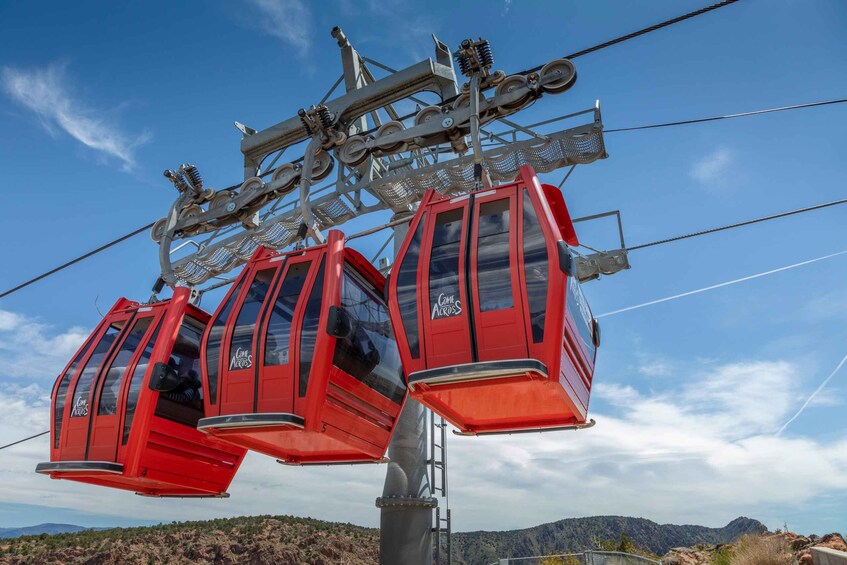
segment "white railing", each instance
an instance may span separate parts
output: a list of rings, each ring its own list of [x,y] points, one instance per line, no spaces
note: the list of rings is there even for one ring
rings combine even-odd
[[[612,551],[587,551],[578,553],[555,554],[539,556],[503,558],[489,565],[540,565],[543,560],[558,559],[564,564],[571,565],[613,565],[661,565],[661,561],[634,554]]]

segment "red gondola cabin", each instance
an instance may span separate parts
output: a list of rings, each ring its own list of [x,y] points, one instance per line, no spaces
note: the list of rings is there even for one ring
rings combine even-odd
[[[199,375],[200,341],[210,315],[189,303],[190,289],[180,287],[175,290],[172,299],[152,304],[141,304],[121,298],[114,306],[76,354],[57,380],[52,395],[51,436],[51,462],[37,465],[36,471],[52,477],[134,491],[147,496],[223,497],[247,450],[217,440],[197,431],[196,423],[203,416],[202,389]]]
[[[585,426],[596,351],[599,340],[598,329],[575,277],[568,246],[579,245],[561,192],[551,185],[541,185],[530,166],[523,166],[516,182],[451,198],[430,190],[424,197],[403,244],[389,280],[390,311],[411,396],[451,422],[461,433],[477,434]]]
[[[318,464],[382,461],[405,398],[406,386],[387,308],[383,300],[385,279],[362,255],[344,246],[343,233],[332,230],[326,244],[282,254],[259,247],[214,316],[203,339],[204,379],[210,394],[205,398],[207,417],[199,422],[198,428],[220,438],[279,459],[284,464]]]

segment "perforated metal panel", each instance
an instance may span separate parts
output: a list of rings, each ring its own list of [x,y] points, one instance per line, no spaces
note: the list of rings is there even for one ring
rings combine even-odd
[[[551,134],[545,139],[530,139],[485,152],[483,156],[484,165],[492,180],[498,182],[509,182],[516,178],[521,166],[529,164],[539,173],[546,173],[565,166],[590,163],[606,156],[601,127],[592,124]],[[386,202],[390,204],[395,212],[406,210],[430,188],[446,195],[470,191],[474,188],[473,157],[469,155],[422,168],[404,167],[370,183],[369,189],[375,192]]]

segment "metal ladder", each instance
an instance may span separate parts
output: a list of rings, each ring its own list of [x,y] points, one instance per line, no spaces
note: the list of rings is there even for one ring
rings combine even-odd
[[[438,499],[438,505],[435,509],[433,526],[432,530],[434,547],[433,552],[433,565],[452,565],[451,522],[451,517],[449,505],[446,454],[447,422],[442,418],[429,410],[429,419],[430,457],[427,462],[430,468],[430,482],[432,496]]]

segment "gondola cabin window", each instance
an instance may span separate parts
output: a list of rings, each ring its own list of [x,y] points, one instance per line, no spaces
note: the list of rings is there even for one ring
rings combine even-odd
[[[201,322],[186,315],[181,326],[168,363],[176,372],[179,378],[179,384],[175,390],[160,393],[156,408],[155,415],[179,423],[195,427],[198,420],[204,416],[203,406],[202,385],[200,375],[200,343],[205,327]]]
[[[340,306],[351,320],[351,329],[347,337],[337,339],[333,360],[333,364],[340,369],[397,404],[402,404],[406,389],[399,355],[392,331],[387,307],[349,266],[345,265],[342,282]]]
[[[459,208],[438,214],[434,229],[429,274],[429,309],[432,320],[462,315],[463,309],[459,285],[459,264],[460,244],[462,237],[463,209]]]
[[[506,198],[481,204],[479,211],[477,266],[479,288],[480,312],[512,308],[514,304],[511,285],[509,235],[510,199]]]
[[[87,416],[89,412],[90,392],[93,381],[106,355],[126,322],[121,321],[110,325],[98,343],[84,367],[75,387],[72,401],[71,418]]]
[[[105,380],[101,390],[98,411],[98,415],[115,415],[117,411],[117,403],[127,366],[135,352],[138,348],[153,319],[152,317],[144,317],[136,320],[130,331],[113,360],[106,374]]]
[[[264,354],[264,366],[271,366],[287,365],[291,360],[290,350],[291,340],[291,327],[294,316],[294,312],[311,266],[311,262],[302,262],[290,266],[286,274],[269,319]]]
[[[319,322],[322,308],[322,295],[324,283],[324,275],[325,259],[322,259],[318,272],[306,305],[301,331],[298,392],[298,397],[304,397],[306,393],[317,339]]]
[[[258,316],[276,270],[275,267],[258,271],[249,288],[237,318],[230,345],[229,354],[229,370],[235,370],[249,369],[253,367],[253,340]]]
[[[528,193],[523,191],[523,242],[524,264],[532,339],[533,343],[543,343],[547,303],[548,271],[548,253],[542,229]]]
[[[71,380],[80,362],[85,356],[91,346],[91,340],[81,349],[65,372],[60,378],[54,406],[54,449],[59,449],[61,431],[68,388]]]
[[[593,319],[586,300],[583,294],[581,286],[575,277],[570,277],[568,284],[568,288],[567,305],[568,311],[576,326],[582,343],[585,349],[588,353],[588,357],[593,359],[595,352],[595,346],[593,332]]]
[[[159,332],[161,325],[161,321],[146,345],[136,365],[130,378],[127,396],[126,407],[122,440],[122,445],[126,445],[129,438],[130,431],[138,401],[139,395],[150,360]]]
[[[409,246],[397,271],[397,301],[399,309],[402,314],[402,321],[411,357],[417,360],[420,356],[420,345],[418,324],[417,293],[417,281],[422,234],[425,224],[425,214],[419,223],[411,240]]]
[[[218,379],[220,371],[219,361],[222,341],[227,322],[232,311],[234,304],[237,299],[241,289],[241,282],[233,290],[219,314],[214,320],[212,327],[210,331],[206,348],[206,368],[209,384],[209,401],[212,405],[216,404]]]

